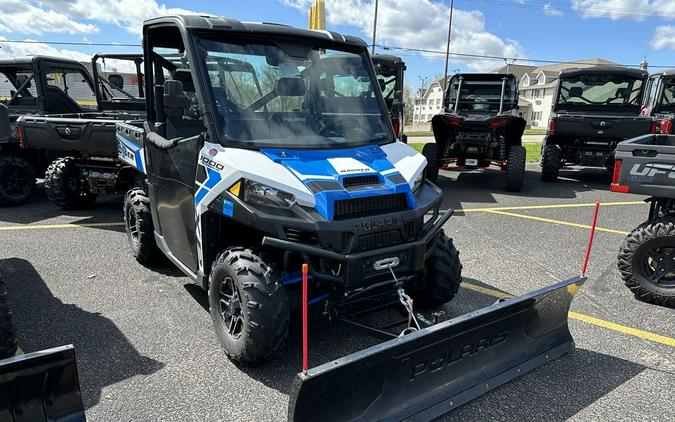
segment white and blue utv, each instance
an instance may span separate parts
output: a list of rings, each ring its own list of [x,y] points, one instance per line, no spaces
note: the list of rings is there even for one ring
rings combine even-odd
[[[415,308],[439,306],[453,298],[461,282],[460,255],[442,229],[453,211],[441,212],[442,191],[423,177],[425,157],[396,139],[365,42],[357,38],[326,31],[308,31],[275,24],[243,23],[232,19],[200,16],[169,16],[145,21],[143,32],[147,121],[118,124],[119,158],[145,175],[148,182],[127,193],[124,212],[130,244],[139,263],[149,263],[160,251],[207,292],[216,334],[228,357],[243,364],[267,361],[288,339],[290,311],[300,303],[301,265],[309,265],[309,304],[321,302],[334,311],[353,307],[362,312],[410,296]],[[571,301],[562,285],[523,298],[498,304],[457,323],[444,322],[398,338],[299,375],[291,393],[290,420],[325,420],[398,418],[424,411],[426,415],[442,413],[485,391],[481,383],[500,373],[496,386],[518,375],[505,370],[526,362],[523,371],[542,363],[543,352],[556,356],[572,347],[564,307]],[[535,328],[535,336],[520,323],[551,312],[537,307],[541,295],[562,295],[553,316]],[[442,371],[451,362],[463,361],[459,369]],[[529,350],[521,356],[516,349],[522,345]],[[418,397],[410,404],[400,396]],[[408,323],[415,317],[410,308]]]

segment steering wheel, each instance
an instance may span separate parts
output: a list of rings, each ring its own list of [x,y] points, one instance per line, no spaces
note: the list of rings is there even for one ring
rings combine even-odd
[[[319,135],[326,136],[331,136],[336,137],[341,135],[344,136],[347,130],[352,131],[360,130],[364,132],[358,119],[351,117],[343,117],[328,124],[319,130]]]

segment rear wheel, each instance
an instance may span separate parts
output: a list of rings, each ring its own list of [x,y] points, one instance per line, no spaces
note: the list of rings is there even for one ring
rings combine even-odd
[[[625,239],[620,249],[618,257],[618,267],[624,282],[639,300],[675,308],[675,217],[662,217],[642,224],[632,231]]]
[[[424,145],[422,152],[427,161],[427,165],[425,171],[425,178],[432,182],[436,184],[438,177],[439,172],[438,161],[438,145],[435,143],[428,143]]]
[[[154,235],[154,228],[150,208],[150,201],[146,192],[140,188],[134,188],[126,194],[124,202],[124,215],[127,235],[134,256],[139,263],[144,264],[150,264],[157,256],[159,250],[156,243]]]
[[[542,152],[541,165],[542,168],[541,173],[541,177],[542,181],[550,182],[557,181],[559,172],[561,166],[562,156],[562,151],[558,145],[545,145]]]
[[[16,353],[17,347],[16,333],[12,315],[9,306],[7,292],[3,281],[0,278],[0,360],[12,356]]]
[[[51,163],[47,169],[45,176],[45,191],[48,198],[55,204],[60,207],[65,209],[86,207],[95,201],[96,195],[91,192],[88,185],[82,176],[81,171],[74,157],[65,157],[58,159]]]
[[[288,296],[284,287],[273,276],[271,269],[263,260],[249,249],[241,247],[234,247],[226,250],[219,255],[213,265],[209,279],[209,299],[210,311],[218,339],[228,357],[236,363],[257,364],[267,360],[284,345],[288,337],[290,316]]]
[[[424,308],[436,307],[448,302],[455,296],[462,280],[461,273],[462,269],[462,265],[459,258],[459,253],[455,247],[452,240],[441,230],[434,241],[431,256],[426,260],[421,287],[410,291],[410,295],[414,300],[414,304]]]
[[[35,173],[32,166],[29,162],[22,158],[10,155],[0,155],[0,205],[15,205],[28,201],[34,192],[36,181]]]
[[[522,188],[525,173],[526,161],[526,150],[524,146],[520,145],[514,145],[509,148],[507,159],[505,189],[505,190],[511,192],[519,192]]]

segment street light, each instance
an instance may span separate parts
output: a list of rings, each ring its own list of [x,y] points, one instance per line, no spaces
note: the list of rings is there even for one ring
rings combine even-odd
[[[378,10],[378,0],[375,0],[374,25],[373,23],[373,37],[372,41],[371,54],[375,53],[376,33],[377,20]]]

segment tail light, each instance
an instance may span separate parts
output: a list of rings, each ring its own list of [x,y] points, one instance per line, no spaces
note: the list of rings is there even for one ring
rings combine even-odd
[[[507,123],[507,120],[505,119],[494,119],[489,122],[490,127],[494,128],[498,127],[503,126]]]
[[[672,134],[673,130],[673,124],[672,120],[668,119],[665,119],[660,122],[660,133],[665,134]]]
[[[457,126],[461,125],[462,123],[462,119],[455,117],[447,117],[445,120],[448,125]]]
[[[28,147],[27,146],[25,143],[25,141],[23,127],[19,125],[16,126],[17,137],[19,142],[19,146],[24,149]]]
[[[629,192],[627,185],[619,185],[619,178],[622,164],[622,160],[615,160],[612,182],[610,186],[610,190],[614,192],[627,193]]]
[[[557,125],[557,121],[555,117],[552,117],[549,121],[547,132],[548,135],[554,135],[556,130]]]
[[[396,137],[398,137],[400,132],[400,124],[398,119],[392,119],[392,123],[395,136]]]
[[[650,127],[650,132],[651,134],[655,134],[659,132],[657,132],[658,126],[656,121],[652,120]]]

